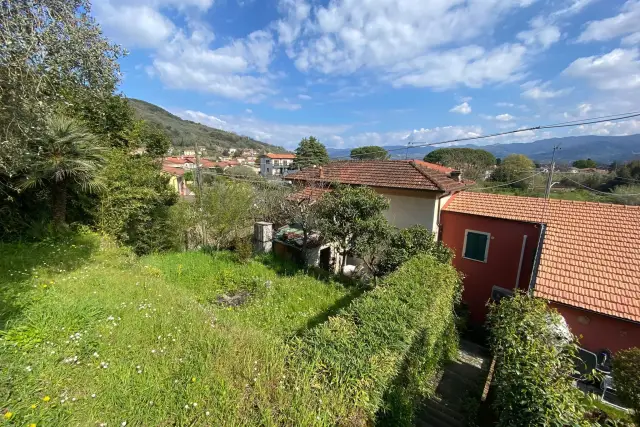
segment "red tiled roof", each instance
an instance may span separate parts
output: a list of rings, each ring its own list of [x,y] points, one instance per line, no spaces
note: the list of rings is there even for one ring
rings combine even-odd
[[[310,200],[317,200],[321,198],[325,194],[333,190],[327,187],[322,187],[306,186],[301,190],[288,196],[288,200],[297,201],[297,202],[309,199]]]
[[[169,166],[164,164],[162,166],[162,171],[176,176],[183,176],[186,171],[182,168]]]
[[[277,154],[271,153],[267,153],[265,156],[271,159],[295,159],[297,155],[288,153]]]
[[[171,163],[179,165],[182,165],[186,163],[193,163],[188,159],[190,158],[182,157],[167,157],[163,159],[163,162]]]
[[[631,206],[550,199],[543,218],[545,200],[540,198],[510,196],[469,192],[462,192],[451,198],[443,210],[519,221],[544,223],[547,225],[534,290],[535,295],[553,301],[633,321],[640,322],[640,206]]]
[[[415,163],[428,168],[433,169],[446,174],[453,172],[456,169],[451,168],[441,165],[424,161],[420,160],[413,160]]]
[[[440,169],[432,168],[430,163],[410,160],[368,160],[366,161],[344,161],[332,162],[321,167],[309,168],[287,175],[286,180],[334,183],[338,183],[379,187],[411,189],[446,192],[460,190],[464,188],[466,184],[450,177]],[[443,167],[435,164],[439,168]]]

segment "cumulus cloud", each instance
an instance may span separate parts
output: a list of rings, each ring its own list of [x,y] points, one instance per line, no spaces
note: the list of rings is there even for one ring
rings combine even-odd
[[[473,111],[467,101],[454,107],[449,110],[451,112],[457,113],[465,115],[470,113]]]
[[[566,88],[557,90],[553,90],[549,88],[551,82],[541,82],[538,80],[534,81],[524,83],[522,86],[524,90],[521,95],[522,97],[531,99],[536,100],[543,100],[555,98],[566,95],[571,92],[572,88]]]
[[[299,99],[304,100],[311,100],[312,98],[312,97],[306,94],[299,94],[298,97]]]
[[[181,30],[167,43],[158,50],[153,61],[153,71],[168,87],[209,92],[225,97],[250,101],[259,101],[269,94],[273,93],[266,73],[273,56],[274,42],[271,34],[265,31],[256,31],[244,38],[235,40],[225,46],[214,49],[208,47],[214,36],[201,28],[189,35]]]
[[[569,5],[552,13],[552,16],[558,17],[565,16],[569,16],[574,15],[580,12],[589,5],[598,0],[572,0]]]
[[[629,0],[623,6],[620,14],[606,19],[589,22],[584,30],[578,38],[578,42],[605,41],[610,40],[628,34],[640,31],[640,0]]]
[[[523,77],[522,70],[524,63],[525,47],[519,44],[506,44],[489,51],[479,46],[468,46],[452,50],[425,55],[399,64],[392,68],[390,78],[394,86],[399,87],[405,86],[426,87],[437,89],[446,89],[462,85],[475,88],[481,87],[485,84],[517,80]]]
[[[593,87],[603,90],[613,90],[624,91],[640,89],[640,51],[637,49],[615,49],[608,53],[600,56],[593,56],[580,58],[571,63],[562,73],[568,76],[586,79]]]
[[[375,0],[363,2],[332,0],[325,6],[319,6],[310,11],[303,0],[286,0],[287,16],[277,24],[281,39],[293,46],[290,52],[298,69],[302,71],[314,70],[329,74],[348,74],[364,68],[387,69],[400,62],[405,63],[424,56],[443,57],[447,52],[437,51],[452,43],[462,44],[488,32],[510,11],[530,5],[535,0],[505,0],[471,1],[462,5],[457,2],[425,2],[398,0]],[[427,72],[426,66],[430,65],[430,60],[413,62],[420,72]],[[415,75],[403,79],[408,84],[424,85]],[[485,78],[490,82],[503,78],[502,68],[498,65],[496,77]],[[445,63],[439,69],[446,69]],[[297,12],[300,7],[304,13]],[[477,54],[473,59],[479,61]]]
[[[539,16],[530,21],[530,30],[519,32],[516,37],[522,41],[525,45],[545,49],[560,40],[561,32],[557,26],[546,21],[543,17]]]
[[[495,116],[495,119],[499,121],[506,122],[510,121],[515,119],[515,117],[507,113],[503,113],[505,114],[502,114]]]

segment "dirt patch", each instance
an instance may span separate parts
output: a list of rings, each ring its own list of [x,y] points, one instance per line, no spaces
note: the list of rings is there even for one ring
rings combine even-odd
[[[249,291],[245,290],[240,290],[230,293],[226,293],[221,295],[216,298],[216,303],[222,306],[227,307],[237,307],[242,305],[247,302],[251,295]]]

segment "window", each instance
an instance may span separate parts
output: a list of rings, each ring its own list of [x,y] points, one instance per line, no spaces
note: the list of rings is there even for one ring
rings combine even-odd
[[[271,160],[270,159],[266,159],[266,164],[271,164]]]
[[[490,237],[491,237],[490,233],[480,232],[481,231],[466,230],[463,251],[463,258],[483,262],[487,261]]]

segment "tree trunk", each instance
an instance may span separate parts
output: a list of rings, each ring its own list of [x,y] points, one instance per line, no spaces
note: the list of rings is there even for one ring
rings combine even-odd
[[[67,193],[67,184],[65,180],[60,182],[54,182],[52,189],[52,210],[54,227],[59,230],[66,227],[66,215]]]
[[[308,263],[307,251],[308,241],[308,232],[306,228],[303,228],[303,232],[302,253],[302,259],[303,267],[307,270],[309,266]]]

